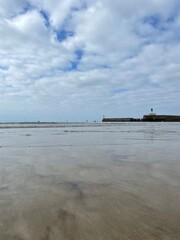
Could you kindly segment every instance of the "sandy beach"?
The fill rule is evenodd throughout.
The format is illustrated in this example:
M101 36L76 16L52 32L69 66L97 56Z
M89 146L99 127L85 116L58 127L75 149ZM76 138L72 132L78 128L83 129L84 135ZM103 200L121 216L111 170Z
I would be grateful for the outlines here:
M64 124L50 128L32 128L0 128L0 240L126 240L180 240L180 149L180 123L122 123L120 124Z

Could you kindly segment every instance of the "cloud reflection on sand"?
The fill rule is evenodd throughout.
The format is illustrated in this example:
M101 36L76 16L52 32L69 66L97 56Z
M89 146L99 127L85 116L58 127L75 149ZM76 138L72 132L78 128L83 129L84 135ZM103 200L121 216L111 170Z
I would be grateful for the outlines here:
M7 240L54 240L58 239L69 240L116 239L129 240L150 240L178 239L180 232L179 226L180 216L179 206L180 198L179 188L180 178L180 154L178 150L180 142L180 124L161 124L147 123L145 124L86 125L71 126L63 128L0 129L0 137L0 239Z

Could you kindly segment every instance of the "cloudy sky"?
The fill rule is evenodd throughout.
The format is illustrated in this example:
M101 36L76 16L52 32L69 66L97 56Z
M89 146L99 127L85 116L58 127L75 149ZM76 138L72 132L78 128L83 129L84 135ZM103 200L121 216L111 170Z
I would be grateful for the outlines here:
M149 111L152 106L158 114L180 114L180 0L174 0L50 0L0 0L0 121L66 121L101 120L102 116L111 117L140 117Z

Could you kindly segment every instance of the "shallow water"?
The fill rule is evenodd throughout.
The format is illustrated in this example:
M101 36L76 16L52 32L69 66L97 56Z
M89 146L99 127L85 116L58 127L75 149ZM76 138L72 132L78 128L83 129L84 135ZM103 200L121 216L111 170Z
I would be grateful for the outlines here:
M0 240L99 240L103 239L114 240L175 240L180 238L180 123L137 123L101 124L97 123L93 124L61 124L53 125L45 124L38 128L39 125L24 125L0 125Z

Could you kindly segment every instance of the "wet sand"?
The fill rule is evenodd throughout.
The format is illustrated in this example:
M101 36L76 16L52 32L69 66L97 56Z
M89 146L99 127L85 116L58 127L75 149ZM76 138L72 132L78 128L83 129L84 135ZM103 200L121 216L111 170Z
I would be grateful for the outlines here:
M160 123L143 123L129 124L107 124L75 126L63 126L55 128L9 129L0 129L0 240L110 240L180 240L180 147L180 124Z

